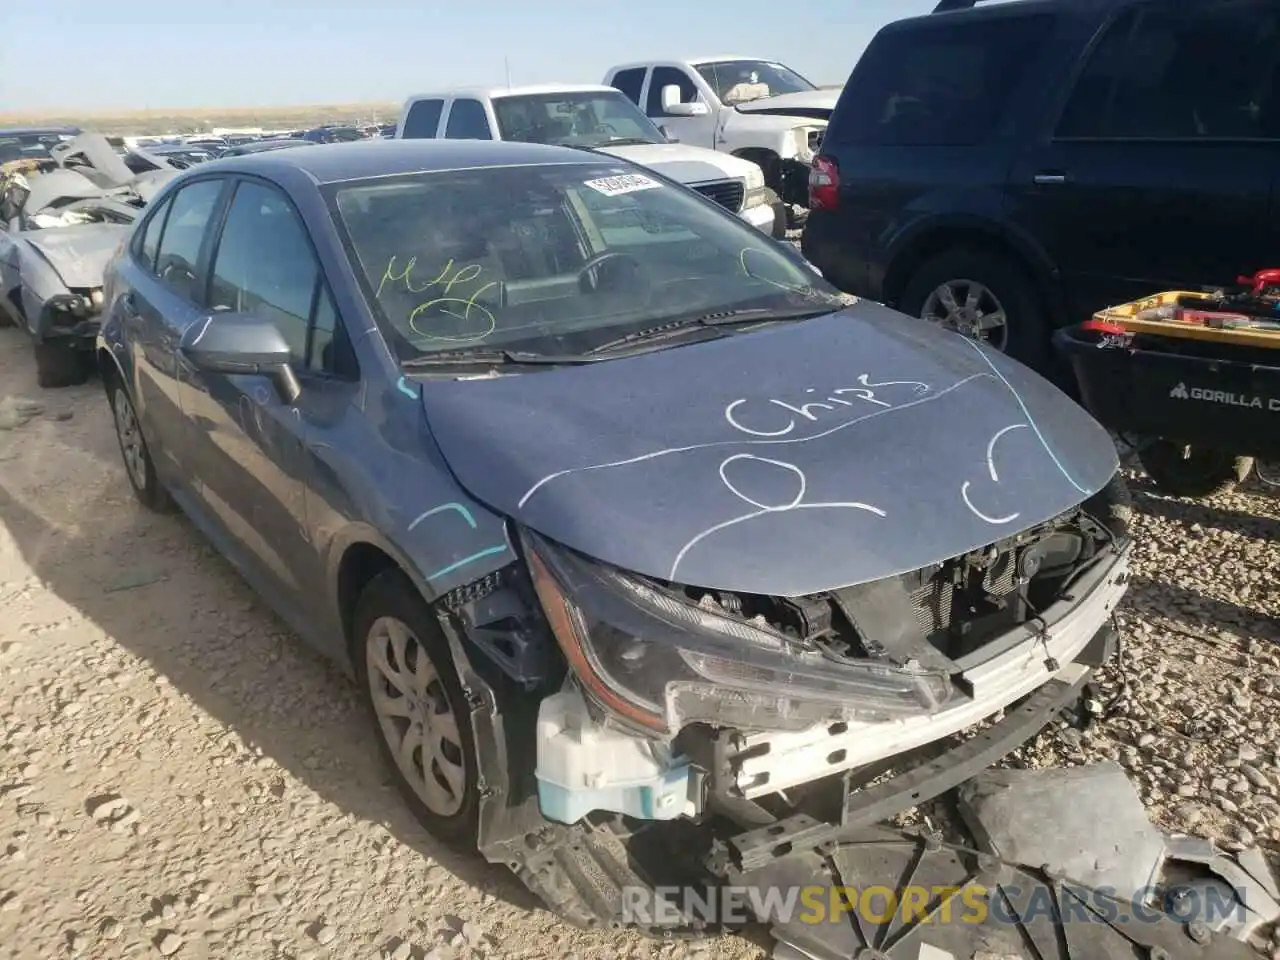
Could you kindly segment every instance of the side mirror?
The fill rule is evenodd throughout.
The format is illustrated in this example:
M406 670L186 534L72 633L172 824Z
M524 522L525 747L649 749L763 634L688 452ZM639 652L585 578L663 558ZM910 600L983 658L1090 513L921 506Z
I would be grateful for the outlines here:
M284 402L293 403L302 391L291 363L291 353L288 343L275 325L256 316L227 312L218 312L186 328L180 342L180 351L198 369L205 372L235 375L264 375L271 379Z
M681 117L699 117L708 115L710 111L709 107L704 103L700 102L686 103L676 102L665 107L666 113L672 116Z

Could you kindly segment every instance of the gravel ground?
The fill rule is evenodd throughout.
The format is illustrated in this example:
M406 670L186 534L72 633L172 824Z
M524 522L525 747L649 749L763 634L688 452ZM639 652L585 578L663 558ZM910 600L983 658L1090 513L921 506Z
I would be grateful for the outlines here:
M506 872L445 851L412 822L380 768L352 685L295 639L182 518L147 515L131 498L98 384L54 392L36 389L27 344L15 330L0 333L0 949L9 958L178 956L224 958L579 958L701 956L737 960L760 957L768 939L755 933L694 945L658 945L627 935L584 934L565 926L537 907ZM1130 771L1158 824L1280 854L1277 682L1280 677L1280 552L1271 545L1280 529L1280 502L1257 490L1226 496L1206 505L1161 498L1137 480L1137 574L1121 619L1127 638L1125 668L1107 676L1116 707L1108 721L1083 735L1066 728L1048 731L1013 761L1038 766L1114 757Z

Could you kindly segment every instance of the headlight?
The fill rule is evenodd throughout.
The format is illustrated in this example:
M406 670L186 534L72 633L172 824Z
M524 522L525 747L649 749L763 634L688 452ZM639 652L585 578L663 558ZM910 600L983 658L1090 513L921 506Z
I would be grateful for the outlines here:
M794 128L790 131L794 158L802 162L809 163L819 150L825 130L823 127L805 126Z
M763 184L757 187L749 187L745 192L742 209L749 209L766 203L769 199L767 188Z
M950 700L954 689L946 674L873 662L836 661L780 632L701 607L669 590L585 558L526 530L521 534L535 589L558 642L575 673L595 701L620 720L653 736L673 735L695 720L742 729L797 730L828 721L885 719L934 712Z

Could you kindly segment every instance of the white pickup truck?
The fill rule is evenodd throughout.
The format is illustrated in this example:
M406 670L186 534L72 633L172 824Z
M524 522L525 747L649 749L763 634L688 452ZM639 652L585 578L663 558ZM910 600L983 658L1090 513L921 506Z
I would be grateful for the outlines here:
M754 162L671 140L628 99L613 87L596 85L543 85L512 88L467 88L410 96L403 107L394 137L401 139L431 138L512 140L593 148L646 167L682 183L725 207L752 225L778 238L785 236L787 213L775 193L766 188L762 169Z
M655 122L686 144L707 147L756 162L764 169L766 183L789 207L807 208L809 169L841 90L819 88L787 66L775 61L752 57L720 56L678 60L647 61L618 65L607 71L603 82L620 90Z

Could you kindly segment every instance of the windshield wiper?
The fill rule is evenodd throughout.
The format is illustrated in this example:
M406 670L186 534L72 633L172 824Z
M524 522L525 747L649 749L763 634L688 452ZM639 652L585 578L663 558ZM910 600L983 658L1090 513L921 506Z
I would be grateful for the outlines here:
M596 145L596 147L620 146L631 145L649 145L655 143L655 141L637 137L611 137L606 140Z
M494 366L557 365L590 362L580 355L555 355L495 349L457 349L437 352L401 361L401 366L407 369L415 369L448 366Z
M833 312L833 307L828 305L818 308L811 305L807 307L780 310L776 308L749 308L723 311L685 318L637 331L596 346L585 352L584 356L592 356L609 352L618 348L642 341L652 342L679 335L694 328L714 328L788 321L806 320Z

